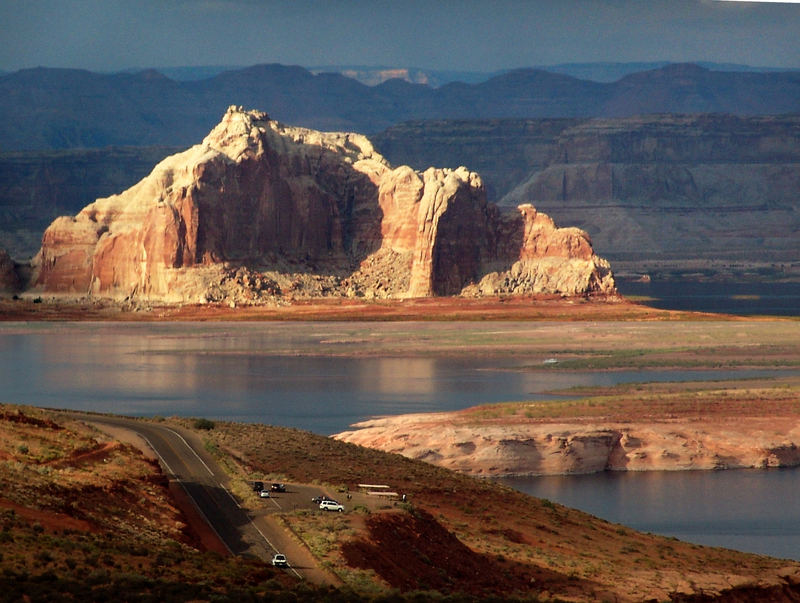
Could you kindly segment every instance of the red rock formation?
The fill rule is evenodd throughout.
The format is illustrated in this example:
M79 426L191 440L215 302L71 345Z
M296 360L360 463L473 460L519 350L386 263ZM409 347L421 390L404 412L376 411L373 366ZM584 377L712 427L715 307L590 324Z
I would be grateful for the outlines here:
M121 298L149 298L173 301L199 301L232 297L239 301L260 301L278 291L291 296L358 295L389 297L515 292L577 295L614 293L608 264L594 255L587 235L576 229L557 229L550 219L525 205L517 216L505 217L487 201L480 176L461 167L456 170L431 168L420 174L404 166L393 170L363 136L286 127L271 120L264 113L231 108L201 144L160 162L149 176L124 193L94 202L73 218L59 218L45 232L41 251L34 262L35 285L43 290ZM246 283L269 281L268 294ZM243 267L264 277L251 278L238 271Z

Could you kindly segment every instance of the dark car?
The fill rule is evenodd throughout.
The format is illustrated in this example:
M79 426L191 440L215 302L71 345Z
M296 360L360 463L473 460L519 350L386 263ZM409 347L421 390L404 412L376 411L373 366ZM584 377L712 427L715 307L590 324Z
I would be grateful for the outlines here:
M312 503L319 505L322 501L329 500L333 500L331 499L325 495L320 495L313 498L312 499Z
M253 484L253 491L255 492L259 492L263 490L264 488L264 483L261 481L254 481Z
M285 484L281 483L272 483L270 489L275 492L286 492L286 488Z

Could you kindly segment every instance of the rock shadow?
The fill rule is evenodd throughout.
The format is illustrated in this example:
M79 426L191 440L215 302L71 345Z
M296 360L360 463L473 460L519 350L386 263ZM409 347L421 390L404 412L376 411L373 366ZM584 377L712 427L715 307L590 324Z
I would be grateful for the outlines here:
M219 157L204 165L190 194L198 214L196 245L192 263L224 262L234 268L242 266L254 271L274 270L286 273L307 273L343 277L352 273L362 261L382 246L381 224L383 213L378 202L378 188L366 174L356 169L347 155L312 144L298 142L286 144L292 149L278 151L265 145L263 153L234 162Z

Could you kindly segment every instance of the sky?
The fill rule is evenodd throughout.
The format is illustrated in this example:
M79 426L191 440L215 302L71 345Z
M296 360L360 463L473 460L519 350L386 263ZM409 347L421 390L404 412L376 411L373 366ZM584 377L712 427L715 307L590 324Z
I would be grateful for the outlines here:
M0 0L0 70L10 71L39 66L111 71L135 68L278 63L308 67L339 65L410 67L436 70L483 71L583 62L711 61L765 67L800 68L800 2L744 2L724 0L171 0Z

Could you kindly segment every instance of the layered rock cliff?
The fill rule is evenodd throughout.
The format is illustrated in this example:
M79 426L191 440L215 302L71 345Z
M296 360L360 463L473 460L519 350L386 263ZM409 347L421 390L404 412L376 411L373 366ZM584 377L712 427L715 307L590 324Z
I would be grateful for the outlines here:
M522 475L550 475L592 473L606 470L627 471L662 470L701 470L739 468L800 467L800 428L795 420L771 417L737 417L716 421L680 421L673 419L638 421L519 421L514 424L468 420L459 412L404 415L370 420L353 425L354 430L336 434L335 438L352 443L402 455L466 473L483 476Z
M41 250L34 260L33 286L48 292L184 302L223 300L254 303L278 297L310 297L324 295L361 295L371 297L408 297L457 294L548 293L567 295L607 295L615 292L608 262L594 255L588 236L578 229L557 229L551 220L527 204L505 215L487 201L480 176L464 168L415 171L408 167L392 168L365 137L357 134L327 133L281 125L261 112L232 107L201 144L162 160L148 176L123 193L95 201L75 216L58 218L44 233Z
M423 165L470 165L481 173L490 200L496 200L501 207L531 203L561 224L572 224L588 231L596 249L614 265L616 273L650 273L655 278L697 279L716 275L719 279L757 278L763 282L765 274L797 280L800 270L796 262L796 233L800 227L797 192L800 188L800 118L796 115L742 117L731 115L659 115L609 119L434 120L403 123L375 136L372 141L390 161L407 163L416 169Z
M587 228L596 244L620 268L642 271L658 270L659 263L678 268L687 260L730 263L794 264L796 257L796 233L800 225L797 192L800 188L800 118L795 115L742 118L730 115L656 116L620 120L596 119L566 129L558 136L547 165L531 173L527 180L506 195L499 203L511 205L529 201L558 220Z

